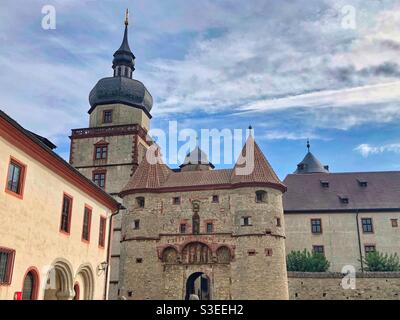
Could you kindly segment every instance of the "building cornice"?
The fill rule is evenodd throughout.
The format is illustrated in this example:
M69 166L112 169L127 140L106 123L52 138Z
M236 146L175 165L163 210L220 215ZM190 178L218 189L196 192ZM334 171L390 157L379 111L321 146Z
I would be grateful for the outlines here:
M99 188L93 183L81 174L59 156L49 149L41 145L25 132L25 130L16 123L12 123L3 117L0 117L0 135L11 144L42 164L47 168L52 171L96 200L110 209L114 211L118 209L120 204L117 201L104 191Z

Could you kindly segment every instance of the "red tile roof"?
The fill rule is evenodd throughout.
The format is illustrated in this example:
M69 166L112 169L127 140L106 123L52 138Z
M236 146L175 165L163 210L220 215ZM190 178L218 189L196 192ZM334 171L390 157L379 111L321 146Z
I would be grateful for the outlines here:
M175 172L170 169L163 163L150 164L145 158L139 166L127 185L121 193L121 195L138 192L154 192L186 190L208 189L217 188L224 189L242 186L265 186L275 188L285 192L285 187L275 173L260 149L251 136L243 149L238 161L233 169L213 170L185 171ZM250 153L249 162L251 171L244 171L246 168L246 146L255 151ZM254 166L250 165L254 162Z

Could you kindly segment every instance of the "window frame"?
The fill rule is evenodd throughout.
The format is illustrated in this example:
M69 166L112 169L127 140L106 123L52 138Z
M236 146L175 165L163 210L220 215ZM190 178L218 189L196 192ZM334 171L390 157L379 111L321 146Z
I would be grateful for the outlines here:
M364 234L374 234L374 232L373 219L368 217L364 217L366 218L361 218L361 225L363 233ZM371 226L371 231L365 231L364 226L368 226L368 224L364 224L364 220L365 222L366 220L370 220L371 221L370 228Z
M113 110L111 109L106 109L108 110L103 110L102 115L102 123L105 124L109 124L113 123ZM106 113L110 113L110 121L106 121Z
M205 227L206 234L213 234L214 232L214 223L209 221L210 222L206 222L206 229ZM211 226L211 231L209 231L209 226Z
M173 197L172 200L172 204L175 205L181 205L181 197L179 196L177 197Z
M180 223L179 229L179 233L182 234L186 234L188 229L188 224L186 223ZM184 227L184 232L182 232L182 227Z
M399 224L398 223L398 219L394 218L393 219L389 219L391 220L391 224L392 228L398 228Z
M106 189L107 174L107 170L96 170L98 171L93 171L92 174L92 182L98 186L100 188L104 190ZM96 175L104 175L104 186L102 187L98 184L97 184L95 179Z
M212 198L212 203L219 203L219 195L213 195Z
M257 190L255 193L255 202L258 203L265 203L269 202L267 200L268 195L267 191L263 190ZM261 196L261 200L258 199L259 195Z
M138 209L144 209L145 207L145 197L139 196L141 197L136 197L136 204Z
M140 228L140 219L135 219L134 222L133 230L139 230Z
M98 247L102 249L106 248L105 247L106 236L107 226L107 219L105 216L101 215L100 214L99 228ZM104 228L103 233L102 230L102 225Z
M364 244L364 252L365 256L370 253L372 252L376 252L377 251L376 249L376 245L374 244ZM367 248L372 248L373 246L374 250L372 251L367 252Z
M100 160L107 161L108 159L108 143L103 143L101 144L95 144L94 147L94 151L93 160L96 161L102 161ZM98 148L101 148L100 155L102 156L99 158L97 157L98 151L97 153ZM103 159L104 151L104 147L105 149L105 156Z
M23 295L25 280L29 273L31 273L32 274L34 279L33 286L31 294L31 299L24 301L33 301L38 299L40 284L40 274L37 268L35 267L29 267L25 273L24 277L23 278L22 287L21 291L22 295L23 297Z
M71 232L72 211L73 209L73 197L65 192L64 191L63 195L61 207L61 218L60 225L59 229L60 233L64 234L69 236ZM70 203L68 215L68 231L62 229L64 208L64 202L65 198L69 199L70 201Z
M314 245L313 244L312 249L313 254L323 254L321 255L325 256L325 249L324 245ZM315 249L318 248L322 248L322 252L317 252Z
M26 173L27 169L27 165L18 160L14 157L10 155L9 163L7 169L7 176L5 188L5 192L17 198L22 200L24 195L25 183ZM15 192L12 190L10 190L8 185L10 176L10 170L11 164L20 168L20 172L18 184L18 188L19 192Z
M90 242L91 230L91 226L93 210L92 206L86 205L84 207L83 221L82 230L82 234L81 238L82 242L89 244ZM86 210L90 211L89 212L88 224L87 237L89 239L85 239L84 237L85 225L85 220Z
M314 235L319 235L323 234L322 219L320 218L312 218L311 220L310 218L311 233ZM315 221L319 221L319 227L320 231L318 232L314 232L314 227L317 225L313 225L313 221L314 223Z
M4 282L1 282L2 280L0 279L0 287L5 286L10 286L12 283L12 279L14 268L14 264L15 260L16 250L10 248L4 247L0 247L0 253L4 253L8 255L7 260L7 262L5 272L5 278Z
M240 226L243 227L248 227L253 225L252 222L252 216L242 216L240 219ZM245 223L246 219L248 223L247 224Z

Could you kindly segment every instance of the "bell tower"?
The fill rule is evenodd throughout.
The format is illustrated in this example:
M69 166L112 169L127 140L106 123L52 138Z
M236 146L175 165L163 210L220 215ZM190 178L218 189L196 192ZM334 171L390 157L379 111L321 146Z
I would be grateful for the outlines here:
M152 96L143 83L132 78L135 70L135 57L130 48L128 39L129 13L127 9L125 20L125 28L122 43L119 48L114 54L112 64L113 76L100 79L91 91L89 97L90 108L89 112L89 126L85 128L73 129L70 138L70 164L100 187L120 201L118 195L130 179L145 156L146 151L151 143L147 133L150 128L151 112L153 104ZM109 298L113 299L117 295L116 291L118 286L119 252L120 230L121 230L120 215L116 215L113 220L114 232L111 267L111 277Z

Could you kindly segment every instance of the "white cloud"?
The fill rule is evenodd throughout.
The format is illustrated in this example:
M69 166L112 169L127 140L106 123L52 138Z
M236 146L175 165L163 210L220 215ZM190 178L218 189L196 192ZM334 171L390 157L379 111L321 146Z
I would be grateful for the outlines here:
M356 147L354 150L360 153L363 157L367 157L371 155L383 153L388 152L396 153L400 153L400 143L393 143L395 144L390 144L379 146L373 146L369 144L362 144Z

